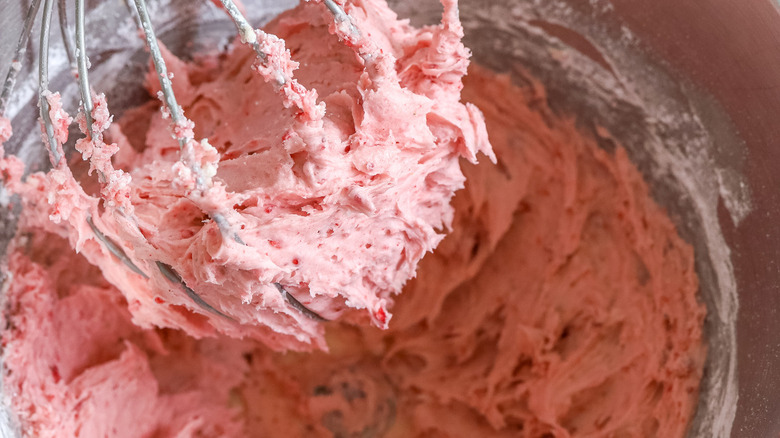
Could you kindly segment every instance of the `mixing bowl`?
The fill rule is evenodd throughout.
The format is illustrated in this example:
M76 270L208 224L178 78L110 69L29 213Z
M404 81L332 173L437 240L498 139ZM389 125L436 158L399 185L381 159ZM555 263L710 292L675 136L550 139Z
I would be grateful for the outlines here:
M693 437L768 437L780 434L780 249L780 170L780 126L773 114L780 114L780 10L771 0L703 0L699 2L624 0L461 0L461 14L475 61L493 70L520 77L520 73L536 75L547 87L550 106L559 113L575 115L582 130L609 130L612 140L602 137L604 149L621 142L649 182L655 199L667 209L684 239L694 245L702 299L709 308L705 328L708 356L698 407L689 435ZM147 67L147 55L123 4L119 0L87 1L92 86L107 93L112 110L117 116L144 96L139 79ZM201 49L225 46L233 34L233 26L206 1L161 0L150 2L159 37L177 54L186 56ZM36 81L28 61L9 109L16 133L6 150L23 158L33 170L47 167L36 124ZM27 1L0 0L0 66L7 66L17 38ZM66 104L75 109L77 92L60 41L55 32L51 60L51 89L62 91ZM441 10L436 1L394 0L393 8L416 24L435 22ZM244 2L252 22L259 25L293 4L291 0L254 0ZM14 214L5 214L0 222L0 251L14 231ZM9 415L4 413L0 435L12 437L19 435ZM27 57L35 60L34 43Z

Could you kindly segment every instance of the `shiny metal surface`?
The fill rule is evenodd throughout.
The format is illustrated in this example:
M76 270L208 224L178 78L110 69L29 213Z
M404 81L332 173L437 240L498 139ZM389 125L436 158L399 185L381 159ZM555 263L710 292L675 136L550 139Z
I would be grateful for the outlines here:
M753 211L736 227L724 213L721 221L728 244L731 248L739 292L739 312L737 333L739 397L732 435L736 438L780 436L780 124L776 121L780 112L780 9L775 0L710 0L704 3L663 1L647 2L622 0L614 2L616 11L652 50L682 75L711 94L727 112L747 150L744 172L753 193Z
M780 435L780 169L780 12L774 0L703 0L695 3L676 0L549 0L543 3L531 0L460 0L468 40L477 61L493 69L513 74L522 69L540 77L548 88L550 103L559 111L577 114L584 129L605 126L626 148L652 184L655 198L668 209L684 237L697 248L697 267L709 313L707 328L710 355L692 437L775 437ZM92 65L89 76L95 89L106 92L113 112L133 104L141 93L139 81L149 59L121 0L87 0L87 48ZM208 46L222 46L236 32L231 22L204 1L149 1L160 38L177 54ZM33 169L44 168L47 159L40 145L35 106L35 47L31 47L19 86L9 105L17 135L6 148L24 158ZM19 33L27 0L0 0L0 72L6 67ZM75 111L78 95L60 39L52 33L51 88L62 91L69 110ZM435 1L391 0L400 14L418 22L431 22L440 10ZM292 1L245 0L251 23L258 24L296 2ZM0 219L0 242L12 232L13 216ZM13 428L0 429L0 436L16 437ZM0 416L0 424L13 425L7 418Z
M724 161L738 164L750 190L750 212L736 224L728 210L728 202L721 197L718 201L718 216L733 265L739 301L737 325L737 366L738 398L730 437L739 438L780 436L780 127L777 119L780 109L780 4L773 0L710 0L697 2L624 0L612 0L608 2L591 1L587 7L576 1L586 15L597 17L604 27L617 26L628 29L636 38L635 48L660 61L662 68L691 91L690 106L702 116L703 123L714 139L712 146L722 158L712 166L725 167ZM598 44L602 38L596 26L567 23Z

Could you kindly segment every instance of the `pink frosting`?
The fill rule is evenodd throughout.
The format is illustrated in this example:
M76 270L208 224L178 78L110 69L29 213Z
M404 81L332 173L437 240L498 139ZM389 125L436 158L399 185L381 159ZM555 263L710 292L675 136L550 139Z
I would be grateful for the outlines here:
M198 337L220 333L261 340L276 349L324 348L322 324L291 304L275 284L325 319L369 320L379 327L388 327L392 298L414 274L420 258L435 248L451 225L453 210L448 202L465 181L458 161L462 157L474 162L479 151L494 159L480 111L459 101L469 53L461 43L462 32L454 1L447 0L441 25L417 29L398 19L383 1L356 2L347 7L358 30L354 33L332 25L333 19L322 4L306 3L276 19L267 29L282 38L256 32L265 60L257 59L246 45L233 46L227 59L188 64L165 52L176 95L187 117L171 127L169 113L149 105L132 112L114 128L104 97L94 95L93 132L75 144L98 178L100 198L83 190L92 180L86 176L78 182L64 163L47 174L34 174L20 191L25 201L25 222L66 238L125 295L137 325L181 328ZM63 111L57 94L48 95L57 141L64 143L71 118ZM103 245L88 221L115 243L149 279L132 271ZM161 272L156 262L166 265L188 285L188 292ZM155 72L147 78L151 94L160 94ZM79 125L86 135L84 116L78 116ZM173 137L185 139L183 152ZM38 202L43 192L48 202Z
M466 60L451 2L445 2L445 25L416 31L396 19L383 4L367 0L349 8L363 33L393 57L398 82L378 80L392 75L363 71L362 57L374 50L353 40L357 55L327 32L327 16L318 4L306 4L271 24L301 65L294 76L326 105L322 117L308 113L299 88L291 96L250 69L255 56L242 46L190 65L168 56L178 93L197 137L210 140L192 149L191 162L179 162L178 147L156 101L130 111L113 126L102 98L97 97L92 141L78 143L90 166L65 166L19 181L20 173L9 187L23 196L24 214L9 253L2 338L4 394L28 437L332 437L337 436L434 437L684 437L694 410L705 356L702 340L703 306L698 300L692 248L682 240L621 147L606 153L570 119L546 109L544 88L529 77L524 88L476 67L466 79L463 97L477 106L458 103ZM230 318L210 312L154 270L153 259L171 265L200 297ZM88 217L152 278L135 274L107 251L87 222ZM309 308L337 321L324 324L302 315L266 283L280 280ZM195 161L207 174L212 144L222 157L203 194L184 176ZM386 326L391 295L414 271L417 260L439 242L391 308L395 315L387 330L356 323L369 318ZM234 212L228 222L247 245L231 240L203 213L212 201L211 212ZM473 163L478 150L490 155L482 113L499 163ZM311 343L329 351L279 352L307 348ZM59 115L57 96L51 96L52 109ZM132 182L110 186L127 174ZM99 209L97 194L109 200Z
M55 436L114 437L159 436L313 437L356 436L371 430L379 436L528 437L593 437L630 436L683 438L694 409L705 353L701 341L704 312L696 297L697 286L691 247L682 241L661 208L652 202L642 178L619 146L612 156L576 130L574 121L559 118L543 106L544 90L529 78L530 87L518 90L504 78L474 69L463 93L483 109L500 164L463 165L468 184L454 199L453 231L421 264L418 277L409 284L394 306L395 316L388 331L342 322L326 324L329 353L275 353L256 341L238 341L223 337L198 340L178 330L142 328L134 324L125 299L87 259L69 253L67 240L33 229L30 240L19 239L10 259L11 281L7 296L8 329L3 333L6 394L30 437Z

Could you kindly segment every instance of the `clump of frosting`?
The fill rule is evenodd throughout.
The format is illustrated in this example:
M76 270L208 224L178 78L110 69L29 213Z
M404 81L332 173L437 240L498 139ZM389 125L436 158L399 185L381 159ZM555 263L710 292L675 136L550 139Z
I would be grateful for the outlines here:
M84 137L76 141L76 148L90 164L89 175L75 175L63 160L49 172L32 174L17 191L23 197L25 223L65 238L123 292L137 325L180 328L197 337L221 334L258 339L277 349L324 348L322 320L341 319L387 327L393 297L414 274L420 259L439 244L452 223L451 197L465 183L459 159L475 162L480 151L494 160L481 112L459 100L469 55L461 40L463 34L454 0L446 0L441 24L418 29L397 18L384 1L366 0L345 5L349 20L335 19L321 2L303 2L254 35L262 56L237 41L228 54L213 54L213 61L182 62L166 51L168 75L183 111L171 124L171 110L156 101L131 111L114 125L104 97L95 93L90 133L83 113L76 117ZM58 149L66 141L71 120L55 93L48 96ZM156 71L146 77L150 94L162 96ZM98 190L84 190L96 178Z

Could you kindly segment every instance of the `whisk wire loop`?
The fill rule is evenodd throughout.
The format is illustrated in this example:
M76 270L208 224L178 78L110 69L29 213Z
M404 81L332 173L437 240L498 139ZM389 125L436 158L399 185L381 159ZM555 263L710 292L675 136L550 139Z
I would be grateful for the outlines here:
M168 110L176 133L181 132L176 128L186 122L183 112L176 99L166 65L159 46L151 21L145 0L134 0L135 7L152 59L160 84L164 103ZM208 184L200 165L187 157L192 147L190 143L193 139L176 134L180 149L184 156L186 163L194 175L197 189L202 192L208 189ZM231 230L230 224L226 217L220 212L210 212L210 216L224 235L230 236L238 243L245 244L237 233Z
M60 26L61 36L70 68L75 72L76 70L75 60L73 54L74 54L73 43L68 32L67 10L66 6L67 6L66 0L58 0L57 4L58 10L58 15Z
M45 0L43 6L39 54L39 99L40 115L44 125L44 129L51 155L52 166L58 167L63 157L56 137L49 112L51 108L48 99L50 93L48 89L48 61L52 6L53 0Z
M87 216L86 221L96 236L111 253L121 261L132 271L142 276L143 278L148 279L149 277L146 273L141 270L114 241L99 230L90 216Z
M93 105L91 95L91 89L89 84L87 66L88 62L85 41L85 19L84 0L76 0L76 54L78 73L79 88L82 102L82 107L86 122L87 132L87 136L91 139L93 135L93 129L92 131L93 121L92 115Z

